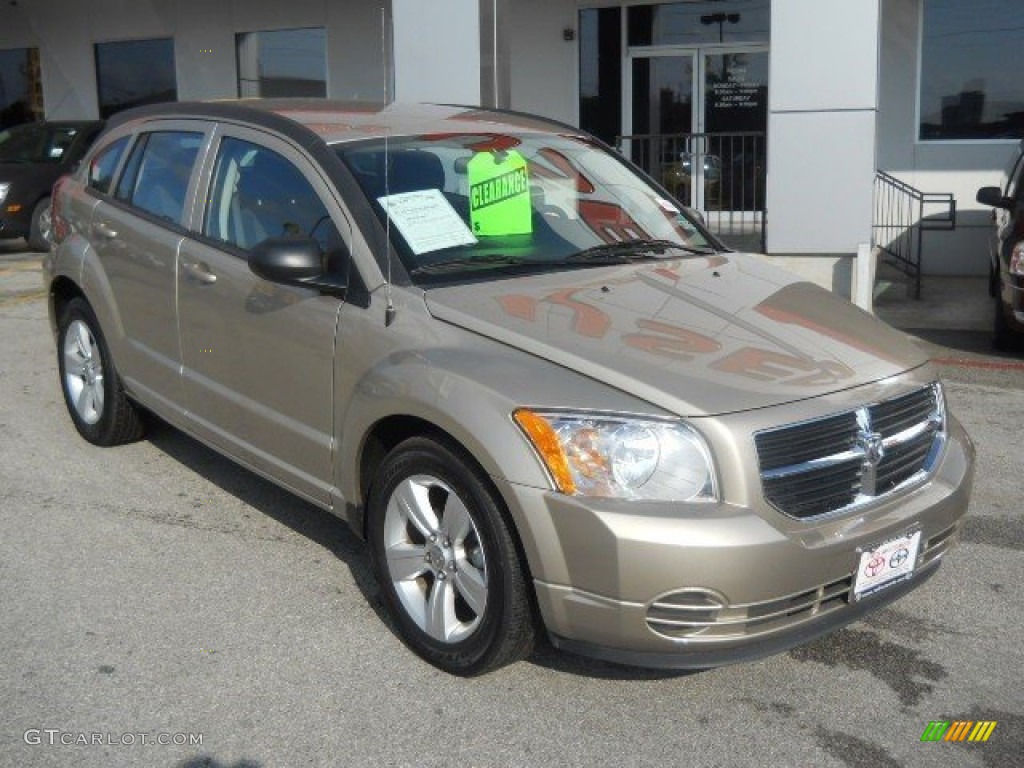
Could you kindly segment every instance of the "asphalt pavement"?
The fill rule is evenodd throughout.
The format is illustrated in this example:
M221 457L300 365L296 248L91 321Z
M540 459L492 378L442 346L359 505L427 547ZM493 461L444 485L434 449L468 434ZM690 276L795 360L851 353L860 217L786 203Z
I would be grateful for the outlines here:
M37 257L0 245L0 766L149 766L241 768L280 766L755 766L1020 766L1024 752L1024 601L1018 580L1024 573L1024 523L1021 516L1024 394L1024 358L991 354L980 315L936 308L940 321L882 301L878 312L914 335L939 363L949 401L978 444L979 468L971 511L960 542L927 585L873 616L807 646L762 661L691 674L644 671L589 661L542 647L528 660L475 680L453 679L407 652L383 617L365 550L343 524L158 422L141 442L114 449L96 449L78 438L62 404ZM997 721L987 743L921 742L923 731L932 720ZM983 291L983 280L956 286L926 283L926 295Z

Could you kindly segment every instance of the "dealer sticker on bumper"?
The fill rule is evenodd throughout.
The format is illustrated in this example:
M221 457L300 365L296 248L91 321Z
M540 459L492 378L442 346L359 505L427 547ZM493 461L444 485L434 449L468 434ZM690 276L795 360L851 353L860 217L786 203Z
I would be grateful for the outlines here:
M887 541L871 550L863 552L860 557L854 584L853 597L857 600L911 577L915 567L921 535L921 530L901 537Z

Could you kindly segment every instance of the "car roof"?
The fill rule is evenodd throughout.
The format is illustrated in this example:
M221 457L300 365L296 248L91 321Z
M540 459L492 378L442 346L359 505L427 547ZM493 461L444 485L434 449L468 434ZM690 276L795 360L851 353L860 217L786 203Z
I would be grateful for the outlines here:
M205 102L174 102L138 108L119 113L111 119L112 125L134 120L189 117L242 122L281 129L280 118L302 126L330 144L385 137L448 134L553 133L580 135L580 130L567 125L527 114L468 106L393 102L389 104L338 101L325 99L237 99Z

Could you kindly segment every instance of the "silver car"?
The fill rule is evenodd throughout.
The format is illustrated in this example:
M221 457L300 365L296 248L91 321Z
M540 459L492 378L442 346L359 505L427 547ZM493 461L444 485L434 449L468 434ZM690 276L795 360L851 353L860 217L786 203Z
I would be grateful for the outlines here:
M368 542L383 598L405 643L430 663L455 674L477 674L526 656L542 630L558 648L624 663L668 667L705 667L756 658L815 638L894 600L928 579L957 538L973 478L972 443L946 407L942 386L918 349L867 313L757 257L730 252L650 179L586 134L539 118L457 107L249 101L147 107L115 117L76 173L59 183L54 200L55 243L45 271L64 398L77 431L93 444L114 445L141 437L140 410L150 411L250 469L343 518Z

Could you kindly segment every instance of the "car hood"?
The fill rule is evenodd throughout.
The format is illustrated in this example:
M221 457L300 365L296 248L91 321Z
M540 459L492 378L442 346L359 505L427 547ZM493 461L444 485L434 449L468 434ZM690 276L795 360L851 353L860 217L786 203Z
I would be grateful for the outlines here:
M587 375L681 416L713 415L764 407L814 397L897 375L927 362L926 356L901 334L833 293L765 263L761 258L740 254L720 254L654 263L584 269L428 289L424 298L432 316Z

